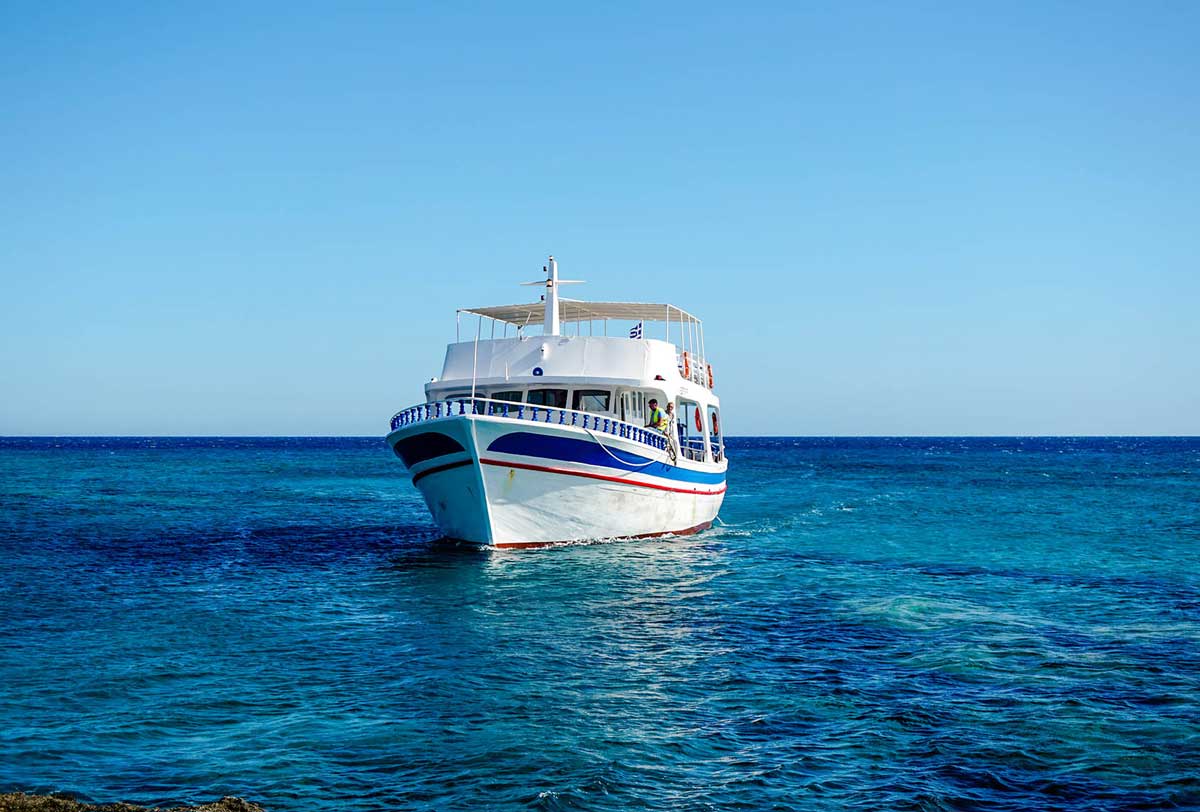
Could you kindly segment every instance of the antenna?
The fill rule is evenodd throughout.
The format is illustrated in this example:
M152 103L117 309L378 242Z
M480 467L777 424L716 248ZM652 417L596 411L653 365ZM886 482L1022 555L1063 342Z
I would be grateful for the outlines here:
M565 284L582 284L586 280L559 280L557 262L551 255L548 260L548 266L542 267L547 277L543 280L519 283L523 286L545 285L547 292L543 298L545 302L544 335L559 335L559 307L558 286Z

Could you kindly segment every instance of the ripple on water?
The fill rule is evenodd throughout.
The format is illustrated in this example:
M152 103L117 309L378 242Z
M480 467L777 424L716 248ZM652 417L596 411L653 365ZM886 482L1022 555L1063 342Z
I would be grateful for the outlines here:
M1200 807L1200 485L1194 475L1200 440L863 440L774 438L731 442L730 490L720 525L697 537L488 552L439 545L419 497L379 440L0 441L0 645L0 789L73 790L90 799L169 803L238 793L280 810L389 809L1156 809Z

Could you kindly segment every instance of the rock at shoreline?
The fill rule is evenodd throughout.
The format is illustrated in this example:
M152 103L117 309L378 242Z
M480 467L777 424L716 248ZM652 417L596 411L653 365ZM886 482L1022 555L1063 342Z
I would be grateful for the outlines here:
M22 793L0 794L0 812L266 812L261 806L233 796L227 796L215 802L196 806L180 806L165 808L159 807L151 808L124 803L89 804L76 801L71 798L47 795L29 795Z

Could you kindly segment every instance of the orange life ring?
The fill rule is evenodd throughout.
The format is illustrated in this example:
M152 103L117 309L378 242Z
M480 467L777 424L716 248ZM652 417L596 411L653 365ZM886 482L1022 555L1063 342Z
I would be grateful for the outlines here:
M713 390L714 380L713 372L711 364L707 364L707 369L708 389Z
M694 409L695 420L694 420L697 432L702 434L703 430L703 425L699 407Z
M685 379L690 377L690 358L688 352L684 351L682 355L683 366L682 371L682 375Z
M718 416L716 412L711 413L712 431L712 436L720 436L719 427Z

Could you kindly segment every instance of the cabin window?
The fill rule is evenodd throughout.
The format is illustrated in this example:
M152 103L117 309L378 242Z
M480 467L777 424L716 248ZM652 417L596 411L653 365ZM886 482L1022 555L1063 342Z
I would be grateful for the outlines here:
M523 396L523 392L518 390L512 390L508 391L495 392L490 397L495 400L518 403L522 402Z
M580 389L574 391L572 408L579 411L594 412L609 412L611 392L607 390Z
M628 391L621 394L622 420L639 425L647 418L647 410L646 403L648 396L646 392L640 391Z
M696 402L681 400L678 405L677 414L679 438L681 449L685 457L697 461L704 461L706 456L705 451L705 432L703 410Z
M531 389L528 393L527 403L537 405L547 406L555 408L565 408L567 401L567 389Z
M444 401L452 400L469 399L471 395L470 390L464 391L452 391L429 396L429 402Z

